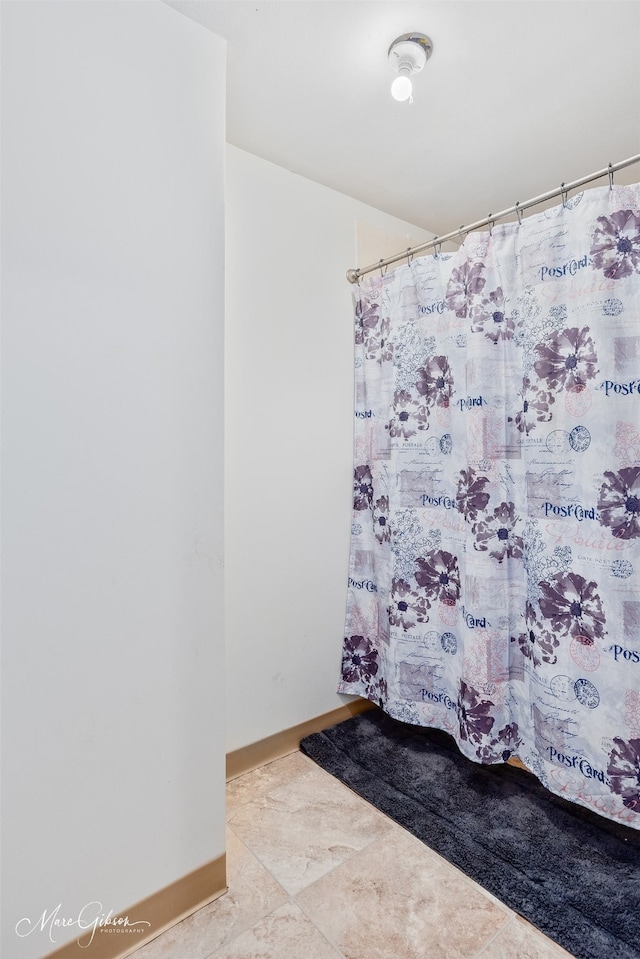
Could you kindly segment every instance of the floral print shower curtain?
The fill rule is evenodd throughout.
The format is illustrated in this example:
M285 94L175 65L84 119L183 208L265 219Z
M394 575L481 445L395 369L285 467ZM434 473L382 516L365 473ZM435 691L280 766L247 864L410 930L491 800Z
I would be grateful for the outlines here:
M551 210L469 235L457 254L425 256L385 274L362 277L355 294L355 464L347 616L339 692L369 698L398 720L442 729L454 736L463 755L480 763L497 763L517 756L552 791L629 826L640 828L640 261L640 187L606 186L574 196Z

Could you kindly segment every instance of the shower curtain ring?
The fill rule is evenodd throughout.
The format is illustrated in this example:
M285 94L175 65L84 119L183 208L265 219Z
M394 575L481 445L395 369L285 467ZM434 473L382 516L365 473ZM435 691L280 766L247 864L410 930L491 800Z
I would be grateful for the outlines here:
M382 257L379 261L379 266L380 272L382 277L386 274L388 266L384 264L384 260ZM383 264L385 267L384 272L383 269Z
M434 256L439 257L441 250L441 243L437 242L438 238L438 234L433 237Z
M411 264L413 257L412 247L408 247L406 253L407 251L407 265Z
M563 181L561 184L562 206L566 209L568 196L568 192L565 188L565 184Z
M460 242L463 243L464 241L464 237L463 239L462 233L464 229L464 224L461 224L458 230L458 234L460 238Z
M521 225L522 221L522 212L520 208L520 203L518 200L515 205L515 211L517 215L519 225Z
M613 163L609 162L608 167L609 184L610 190L612 190L614 185L613 174L614 173L612 164Z
M489 213L487 217L487 221L489 225L489 233L491 237L492 235L492 231L495 224L495 220L492 217L492 213Z

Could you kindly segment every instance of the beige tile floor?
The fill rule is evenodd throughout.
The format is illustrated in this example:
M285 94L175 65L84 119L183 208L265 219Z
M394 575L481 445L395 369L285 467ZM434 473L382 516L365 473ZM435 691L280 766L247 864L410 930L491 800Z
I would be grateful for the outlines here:
M228 893L135 952L134 959L571 959L568 953L543 936L470 879L297 751L230 782L227 789L227 845Z

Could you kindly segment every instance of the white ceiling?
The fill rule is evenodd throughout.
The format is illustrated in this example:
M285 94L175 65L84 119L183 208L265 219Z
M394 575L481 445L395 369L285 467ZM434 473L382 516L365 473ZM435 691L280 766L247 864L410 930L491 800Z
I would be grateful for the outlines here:
M441 234L607 166L640 152L640 2L633 0L434 0L423 2L385 0L171 0L169 4L228 40L228 91L227 140L234 145L418 225ZM430 35L434 53L414 83L414 104L394 102L388 90L393 76L387 62L387 48L398 35L413 30ZM640 163L616 175L616 183L640 181Z

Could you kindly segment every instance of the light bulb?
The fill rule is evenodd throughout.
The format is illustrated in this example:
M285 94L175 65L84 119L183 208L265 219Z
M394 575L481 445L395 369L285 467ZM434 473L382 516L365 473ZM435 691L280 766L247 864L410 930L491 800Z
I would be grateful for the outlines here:
M405 101L411 97L412 91L412 83L410 77L410 70L406 67L402 67L399 71L398 75L392 84L391 91L393 98L398 101Z

